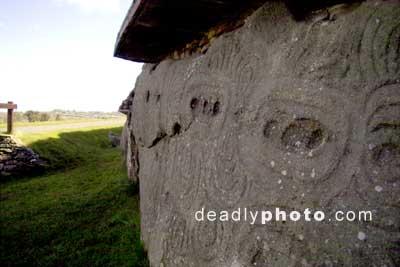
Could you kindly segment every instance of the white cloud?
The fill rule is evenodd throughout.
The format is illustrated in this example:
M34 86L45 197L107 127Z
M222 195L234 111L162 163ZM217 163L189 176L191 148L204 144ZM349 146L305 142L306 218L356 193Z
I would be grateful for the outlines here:
M89 12L98 11L114 13L118 13L121 12L121 5L120 0L56 0L59 2L78 6L83 10Z

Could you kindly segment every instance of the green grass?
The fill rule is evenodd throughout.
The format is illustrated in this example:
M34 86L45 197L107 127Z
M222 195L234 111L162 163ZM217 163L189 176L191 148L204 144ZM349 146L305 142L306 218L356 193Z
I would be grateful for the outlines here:
M92 119L86 118L88 119L73 119L69 120L51 121L47 121L39 122L41 121L35 122L15 122L14 125L15 127L36 126L45 126L58 125L69 124L80 123L91 122L112 120L119 121L117 120L122 120L126 119L122 116L119 118L99 119L94 118ZM0 123L0 128L6 129L7 127L7 123Z
M23 142L28 144L48 160L48 171L40 176L9 180L0 184L0 266L148 266L146 255L140 241L139 199L136 186L128 183L122 163L121 152L109 145L107 138L108 131L121 132L121 127L109 129L93 128L75 132L53 132L19 137Z
M61 170L79 166L85 166L85 164L94 162L100 162L107 160L107 156L111 154L114 158L118 158L119 165L121 165L122 159L119 150L111 148L108 139L108 132L112 131L116 133L121 133L121 127L115 128L106 128L99 126L95 127L85 128L79 131L73 130L56 131L37 133L21 134L17 136L22 142L31 148L41 156L48 164L47 170Z
M97 120L93 119L77 119L75 120L64 120L56 121L30 122L16 122L15 121L14 126L40 126L53 125L57 125L73 123L78 123L95 121ZM5 128L7 127L7 123L0 123L0 128Z

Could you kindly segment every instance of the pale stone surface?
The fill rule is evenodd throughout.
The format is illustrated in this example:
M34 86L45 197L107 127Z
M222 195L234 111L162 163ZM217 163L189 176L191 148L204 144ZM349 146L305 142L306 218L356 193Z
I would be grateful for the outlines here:
M271 267L310 266L400 266L400 214L399 210L400 144L400 81L399 26L400 10L399 1L367 1L352 9L336 8L317 14L310 20L295 22L282 3L268 3L250 17L242 28L213 40L206 53L175 60L165 60L156 65L146 64L135 86L135 97L130 96L128 118L123 139L131 178L140 180L140 192L142 237L149 252L151 266L267 266ZM330 218L336 210L373 210L372 222L273 222L266 225L230 222L196 222L193 213L203 207L209 210L231 210L240 207L262 210L279 207L285 210L323 210Z

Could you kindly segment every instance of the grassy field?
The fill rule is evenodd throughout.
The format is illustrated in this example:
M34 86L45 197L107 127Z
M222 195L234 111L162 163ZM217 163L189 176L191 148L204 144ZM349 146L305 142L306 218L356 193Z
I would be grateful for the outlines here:
M73 120L62 120L56 121L30 122L15 122L14 124L16 127L21 126L37 126L52 125L56 125L72 123L78 123L94 121L99 121L100 119L99 120L93 119L77 119ZM6 123L0 123L0 128L2 128L6 129L7 125Z
M83 129L77 132L52 132L37 134L21 135L20 139L42 155L48 162L47 172L39 176L13 180L1 183L0 200L0 266L148 266L146 255L140 241L139 201L136 186L127 182L119 150L110 146L107 139L107 134L110 130L121 133L121 127L117 128L99 128Z
M50 126L54 125L73 124L84 123L88 122L107 121L120 121L126 119L124 118L126 117L122 116L117 118L101 119L90 118L82 119L61 120L57 121L29 122L16 122L13 124L14 128L30 126ZM7 123L0 123L0 130L2 131L6 131L7 127Z

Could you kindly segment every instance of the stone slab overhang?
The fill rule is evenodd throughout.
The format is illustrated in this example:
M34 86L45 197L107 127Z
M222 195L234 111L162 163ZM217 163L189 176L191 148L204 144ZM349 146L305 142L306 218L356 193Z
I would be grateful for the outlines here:
M243 24L244 18L269 0L198 0L194 1L186 0L135 0L129 10L118 35L114 53L114 56L132 61L153 63L161 61L173 52L177 50L182 50L194 40L199 40L205 37L212 28L219 27L217 32L227 32L235 29ZM286 0L284 1L296 19L302 19L308 12L339 3L355 2L350 0Z

